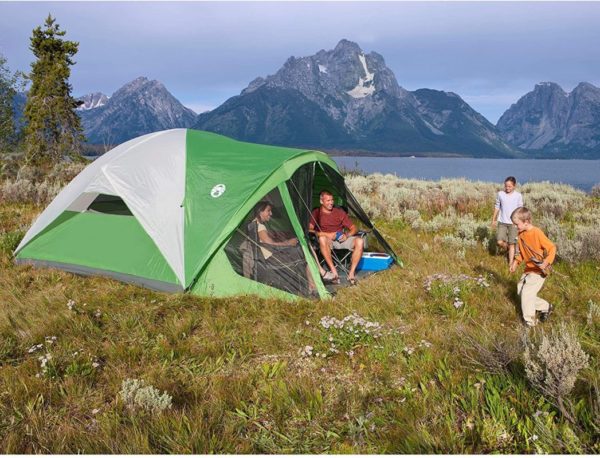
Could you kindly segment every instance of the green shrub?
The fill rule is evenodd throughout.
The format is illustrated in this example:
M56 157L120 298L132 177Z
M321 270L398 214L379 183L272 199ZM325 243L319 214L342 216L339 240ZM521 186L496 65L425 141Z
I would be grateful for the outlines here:
M13 253L24 236L26 232L19 230L15 231L0 233L0 254L3 254L9 256Z

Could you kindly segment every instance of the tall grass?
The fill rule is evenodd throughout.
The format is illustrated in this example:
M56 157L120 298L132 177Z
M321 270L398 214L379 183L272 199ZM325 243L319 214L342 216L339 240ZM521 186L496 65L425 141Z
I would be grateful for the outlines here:
M366 180L350 179L352 189L406 265L363 280L358 287L343 289L333 300L286 302L245 296L223 299L163 294L101 278L84 278L62 272L12 265L11 250L42 206L31 201L0 201L0 450L10 453L599 453L600 399L598 387L600 268L597 257L561 259L556 268L567 277L548 279L543 296L556 305L549 321L530 331L521 325L516 292L517 275L508 273L505 259L489 251L485 241L494 237L489 228L495 185L457 180L430 183L373 176ZM577 372L572 389L564 394L566 412L527 375L526 348L539 349L546 336L558 332L564 322L588 358L589 365ZM565 187L555 199L548 184L521 188L527 205L533 206L538 222L551 217L572 241L600 207L598 199Z
M447 245L462 250L478 243L491 248L494 234L490 227L495 195L502 188L497 184L456 179L449 179L437 181L425 181L399 178L393 175L374 174L369 176L351 175L346 179L349 187L371 217L392 220L402 220L418 231L436 233ZM541 227L559 246L559 258L571 263L600 259L600 233L597 222L600 218L600 205L597 199L567 185L543 182L526 184L517 189L523 194L524 204L534 212L534 224Z

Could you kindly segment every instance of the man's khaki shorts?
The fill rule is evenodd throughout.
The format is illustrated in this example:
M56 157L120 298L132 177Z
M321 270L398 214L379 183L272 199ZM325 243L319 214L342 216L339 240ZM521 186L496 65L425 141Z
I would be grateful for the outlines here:
M333 249L342 249L353 250L354 248L354 241L356 238L356 236L351 236L344 240L344 242L332 241L332 245Z
M497 241L504 241L510 244L516 244L518 236L518 230L516 225L512 224L498 223L496 237Z

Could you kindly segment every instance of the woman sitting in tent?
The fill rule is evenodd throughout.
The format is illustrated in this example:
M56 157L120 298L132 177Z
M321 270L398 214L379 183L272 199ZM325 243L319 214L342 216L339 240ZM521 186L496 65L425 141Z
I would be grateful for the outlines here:
M242 248L245 252L244 261L244 272L246 276L252 277L256 280L293 293L304 292L308 290L308 295L317 291L302 249L296 237L287 238L283 235L270 230L267 226L273 215L273 205L268 201L261 201L254 208L254 218L248 225L248 239Z

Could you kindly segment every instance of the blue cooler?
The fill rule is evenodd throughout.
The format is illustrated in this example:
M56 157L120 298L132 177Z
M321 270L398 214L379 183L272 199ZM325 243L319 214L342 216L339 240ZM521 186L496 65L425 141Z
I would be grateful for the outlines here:
M385 253L371 252L364 252L358 264L357 269L360 270L378 271L388 269L393 262L393 258L389 254Z

